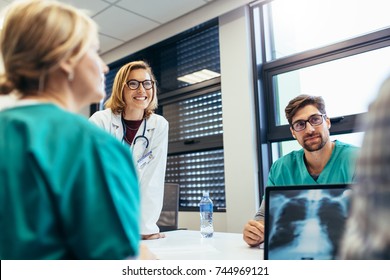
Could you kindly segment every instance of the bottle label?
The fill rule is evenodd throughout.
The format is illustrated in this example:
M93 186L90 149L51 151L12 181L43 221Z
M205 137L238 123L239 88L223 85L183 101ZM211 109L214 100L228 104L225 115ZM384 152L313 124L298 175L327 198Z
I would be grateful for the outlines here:
M211 204L201 204L200 207L200 212L213 212L213 205Z

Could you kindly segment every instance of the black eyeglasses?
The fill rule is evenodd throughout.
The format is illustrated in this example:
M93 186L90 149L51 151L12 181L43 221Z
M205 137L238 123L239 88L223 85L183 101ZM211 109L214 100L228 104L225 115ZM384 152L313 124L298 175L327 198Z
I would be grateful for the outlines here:
M306 127L306 123L308 122L313 126L318 126L322 124L324 119L327 116L324 114L313 114L306 120L298 120L294 122L291 126L292 127L294 131L298 132L304 130Z
M145 90L148 90L152 88L154 84L154 81L150 80L139 81L137 80L133 79L128 81L127 80L126 84L128 88L134 90L138 89L141 83L142 83L143 86Z

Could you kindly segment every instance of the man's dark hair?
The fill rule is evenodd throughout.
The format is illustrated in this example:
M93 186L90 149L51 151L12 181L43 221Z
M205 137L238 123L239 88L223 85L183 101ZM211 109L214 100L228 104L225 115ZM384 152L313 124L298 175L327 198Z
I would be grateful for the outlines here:
M291 126L292 124L292 119L298 110L308 105L314 105L322 114L326 114L325 105L325 103L322 97L320 96L303 95L299 95L290 101L288 105L286 106L285 110L285 114L288 121Z

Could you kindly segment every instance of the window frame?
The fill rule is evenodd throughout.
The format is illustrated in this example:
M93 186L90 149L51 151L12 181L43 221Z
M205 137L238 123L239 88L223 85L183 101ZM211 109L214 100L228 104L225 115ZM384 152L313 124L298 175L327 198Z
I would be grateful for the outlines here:
M168 92L159 96L159 107L162 108L162 116L164 112L164 105L172 104L183 100L200 96L209 93L217 91L221 91L221 77L217 77L212 79ZM168 148L168 156L184 154L184 153L199 152L223 149L223 134L212 135L177 141L169 141ZM179 211L184 212L198 212L200 208L188 206L184 207L179 205ZM226 212L226 208L214 207L213 212ZM226 202L226 192L225 194L225 204Z
M215 91L221 91L221 81L219 77L196 84L192 85L170 92L159 97L159 104L162 108L162 115L164 111L164 105L175 103L186 99L195 97L199 96ZM187 139L182 141L170 141L168 149L168 155L172 155L187 152L204 151L214 149L219 149L223 148L223 134L217 135L206 136L198 138Z
M276 126L276 104L273 77L279 74L304 68L310 66L316 65L359 54L390 46L390 28L389 28L327 46L286 57L263 64L262 70L259 74L258 79L264 80L264 87L268 100L267 105L268 125L267 142L276 142L293 139L289 129L289 125ZM366 113L345 115L344 119L336 118L331 118L332 126L331 135L348 133L360 131L356 126L356 120Z
M268 0L250 5L250 19L253 27L251 36L253 41L254 70L256 79L255 103L258 142L259 180L259 186L260 202L263 197L269 171L272 165L272 143L295 139L292 136L288 125L276 125L277 111L277 103L274 88L275 86L273 77L277 75L326 62L359 54L390 46L390 27L377 31L314 49L301 52L267 62L266 57L267 50L266 45L272 44L273 37L269 35L270 42L266 42L266 35L272 28L270 21L266 22L269 18L269 14L264 13L263 6L273 1ZM357 120L364 117L365 113L345 115L343 117L331 118L332 126L331 135L343 134L362 131L360 127L356 126ZM254 33L256 29L259 34L259 41L256 45L256 34ZM255 9L257 9L258 16L255 16ZM256 23L256 17L259 19Z

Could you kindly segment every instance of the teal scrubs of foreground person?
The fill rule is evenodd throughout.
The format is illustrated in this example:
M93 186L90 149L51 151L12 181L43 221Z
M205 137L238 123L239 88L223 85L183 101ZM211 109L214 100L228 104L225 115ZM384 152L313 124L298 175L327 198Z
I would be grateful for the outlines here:
M277 186L300 185L331 184L344 184L352 183L354 179L356 160L359 152L359 148L339 141L330 141L330 131L331 123L326 114L324 99L318 96L300 95L290 101L285 109L286 117L290 125L290 130L293 136L303 148L298 151L294 151L282 157L273 163L269 174L267 187ZM245 226L243 232L243 238L246 243L251 246L257 246L263 242L264 238L264 216L265 206L263 201L253 220L249 220Z
M0 36L0 46L4 69L0 76L0 94L7 96L14 93L17 99L0 111L0 259L14 260L47 259L133 259L148 255L144 246L140 248L139 237L140 200L138 180L130 151L122 146L116 139L88 122L87 118L76 114L83 108L104 99L104 76L109 70L98 54L99 44L96 24L83 12L63 3L46 0L13 1L7 8Z
M26 103L20 101L17 106L0 112L0 154L2 159L0 163L0 203L2 208L0 222L0 259L123 259L137 254L139 237L138 228L139 215L138 210L139 200L136 175L129 152L119 142L91 124L84 118L67 112L52 104Z

